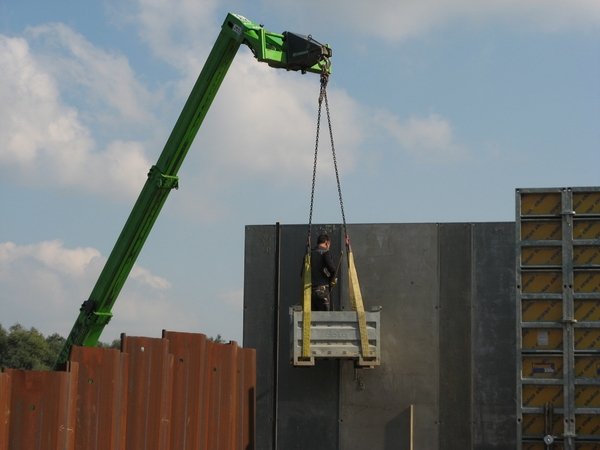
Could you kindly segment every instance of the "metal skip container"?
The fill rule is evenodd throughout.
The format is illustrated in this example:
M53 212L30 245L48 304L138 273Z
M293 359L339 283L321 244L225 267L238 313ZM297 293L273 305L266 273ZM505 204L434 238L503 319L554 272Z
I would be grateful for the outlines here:
M371 368L380 364L380 307L373 308L372 312L365 312L367 335L368 339L369 357L364 357L362 350L358 318L356 311L335 311L331 312L311 311L310 340L310 358L302 358L303 332L303 312L301 306L297 305L289 308L291 322L290 331L290 361L293 366L314 366L316 359L351 359L356 361L356 367Z

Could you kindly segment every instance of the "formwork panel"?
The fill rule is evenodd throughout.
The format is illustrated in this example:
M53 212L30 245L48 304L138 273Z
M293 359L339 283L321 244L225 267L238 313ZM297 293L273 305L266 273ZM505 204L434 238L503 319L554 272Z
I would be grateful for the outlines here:
M517 292L519 307L517 312L519 368L518 375L517 417L523 424L518 439L532 440L530 429L535 429L535 434L548 433L542 423L544 418L527 414L532 408L549 412L555 407L561 411L564 438L563 447L568 450L600 444L599 410L600 406L600 384L596 383L600 373L600 251L600 206L600 187L588 188L563 188L516 190L517 259ZM525 431L525 422L533 420L535 426ZM542 351L549 351L541 362L536 361ZM556 380L560 385L548 384Z
M575 350L585 350L600 349L600 328L577 328L574 332L574 345Z
M521 229L521 238L523 241L534 240L560 240L562 231L562 223L558 220L540 220L536 221L529 221L522 224Z
M128 357L115 349L92 348L88 347L73 347L69 357L69 361L79 363L79 370L77 392L77 411L75 441L75 450L116 450L125 449L127 400Z
M522 216L537 215L554 215L560 213L561 203L561 193L554 190L554 192L532 192L524 193L521 197L520 213Z
M548 450L548 446L544 443L536 442L524 442L522 445L521 449L524 450ZM564 449L563 445L559 442L555 441L552 450L562 450Z
M562 378L563 374L563 360L562 356L550 356L536 355L534 356L524 356L522 364L522 372L521 376L524 378L528 377L539 378Z
M514 265L515 255L515 223L496 222L494 223L474 223L472 229L472 307L471 311L472 323L472 368L473 374L472 397L473 450L508 449L516 448L516 426L514 406L516 384L513 375L517 365L514 349L515 323L514 317L515 293L514 289L515 279Z
M583 240L600 239L600 220L596 218L592 219L588 219L578 220L574 221L573 230L573 238L575 241L579 240Z
M521 321L526 322L557 321L562 319L563 311L562 300L522 300L522 306Z
M526 328L522 330L521 343L521 348L524 350L562 350L563 346L563 331L558 328Z
M553 271L546 271L542 272L521 273L521 292L524 293L550 294L551 293L562 293L562 285L563 281L561 272Z
M274 449L276 432L277 389L278 385L278 328L280 311L279 300L280 292L279 283L279 226L269 225L265 226L247 226L245 230L244 312L243 347L257 349L256 356L256 417L261 419L256 421L256 448L268 450Z
M350 361L341 364L340 448L409 449L401 444L408 442L408 412L414 404L413 431L413 448L434 449L440 446L439 386L441 370L437 350L440 341L439 330L439 308L438 239L439 227L435 224L386 224L382 225L351 225L349 229L366 308L373 305L381 305L381 365L371 370L356 370Z
M522 249L521 256L521 264L524 266L560 266L562 263L562 250L560 246L543 246L545 247L536 246L534 247L526 247Z
M513 223L446 225L448 240L439 247L440 224L379 224L350 225L348 229L366 309L381 305L381 365L371 370L356 369L352 361L321 360L309 368L290 368L289 363L289 307L300 303L300 270L306 247L306 225L282 225L280 240L276 237L276 227L247 227L245 278L253 292L245 288L244 343L250 336L264 367L258 367L259 385L268 387L257 402L272 401L270 415L258 418L257 439L265 449L281 448L381 449L402 448L411 433L413 448L439 449L448 447L454 429L441 415L440 404L444 404L445 417L450 417L452 404L462 411L454 417L462 442L469 441L474 450L515 448L517 424L515 420L515 289L515 227ZM340 225L313 225L313 241L322 229L333 237L334 256L345 247ZM333 305L347 309L346 265L342 262L339 281L334 292ZM441 329L447 339L467 338L470 342L441 343ZM540 247L556 245L551 238L543 242L531 240L529 245ZM459 401L450 397L458 394L450 386L463 386ZM276 246L281 250L279 256L265 253ZM440 292L445 292L445 304L440 303ZM275 319L271 314L275 307L280 313ZM440 247L447 256L440 259ZM448 312L442 317L445 306Z
M575 301L574 308L574 317L578 322L595 321L600 321L600 300L581 300Z
M278 307L277 326L269 342L271 349L277 343L276 374L276 426L275 434L271 436L277 449L305 449L322 448L335 449L339 448L338 428L339 424L339 389L340 377L338 360L323 360L309 368L298 368L290 366L290 337L292 324L290 323L289 308L302 302L301 270L306 247L308 229L306 225L290 225L280 228L280 249L278 263L280 270L278 299L274 299L268 310L274 305ZM343 247L343 240L340 226L312 224L312 243L323 232L327 232L331 238L331 252L337 256ZM338 285L332 295L332 303L337 310L340 306L340 292L344 289L345 265L343 261L338 278ZM362 269L357 261L357 268L360 278ZM257 348L258 354L262 350Z
M596 191L592 191L590 192L573 192L573 211L577 214L600 214L600 192Z
M575 245L573 253L573 262L576 267L582 266L593 265L600 265L600 246L579 246Z
M521 430L522 434L525 439L535 436L539 437L539 443L543 443L542 439L545 434L545 429L546 421L543 414L523 414L522 419L522 426ZM554 414L552 421L552 431L553 435L560 435L564 433L564 416L560 414Z
M523 398L522 405L524 407L540 407L547 403L551 402L556 407L562 407L564 403L564 395L563 386L533 385L524 384L522 388L523 389L522 398Z
M465 372L471 373L471 342L472 280L462 275L472 272L472 224L440 224L438 241L440 281L439 290L439 309L440 387L440 413L439 417L440 449L446 450L472 448L471 424L472 420L471 403L472 379L463 377Z
M576 378L600 378L600 355L596 356L592 356L586 355L581 356L575 355L575 367L574 373Z

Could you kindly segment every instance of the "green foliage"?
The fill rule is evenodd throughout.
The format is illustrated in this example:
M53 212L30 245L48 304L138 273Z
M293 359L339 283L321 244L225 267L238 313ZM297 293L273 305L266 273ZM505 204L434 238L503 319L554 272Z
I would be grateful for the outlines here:
M18 323L9 328L8 332L0 325L0 368L4 367L21 370L49 370L53 367L59 353L65 343L66 339L57 333L52 334L46 338L35 328L26 329ZM99 342L97 346L104 348L113 348L120 349L120 339L116 339L110 344Z
M5 343L1 344L0 361L0 366L16 369L31 370L47 370L51 368L54 362L56 355L43 335L36 328L26 329L18 323L9 328L9 332L7 335L5 330L0 331L6 338L0 338ZM55 339L55 334L50 338Z
M211 341L215 343L226 343L226 341L222 338L220 334L216 334L218 335L215 337L211 337L207 338Z
M102 342L99 341L96 345L96 347L102 348L113 349L120 349L121 347L121 340L119 339L115 339L110 344Z

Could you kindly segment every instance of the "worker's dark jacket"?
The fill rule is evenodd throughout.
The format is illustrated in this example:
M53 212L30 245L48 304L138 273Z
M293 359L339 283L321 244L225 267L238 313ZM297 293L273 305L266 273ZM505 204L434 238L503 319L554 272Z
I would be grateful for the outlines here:
M312 285L313 287L322 286L329 286L330 282L334 277L336 268L333 261L331 253L328 249L316 246L311 252L311 267Z

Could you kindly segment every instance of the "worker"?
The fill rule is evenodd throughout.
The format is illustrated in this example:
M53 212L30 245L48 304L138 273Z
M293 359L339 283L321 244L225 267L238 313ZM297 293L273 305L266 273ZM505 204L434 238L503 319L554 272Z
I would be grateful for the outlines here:
M312 289L311 303L313 311L332 311L330 299L330 288L336 284L337 280L336 267L334 264L330 250L330 238L327 234L323 234L318 237L316 246L311 252L311 267Z

